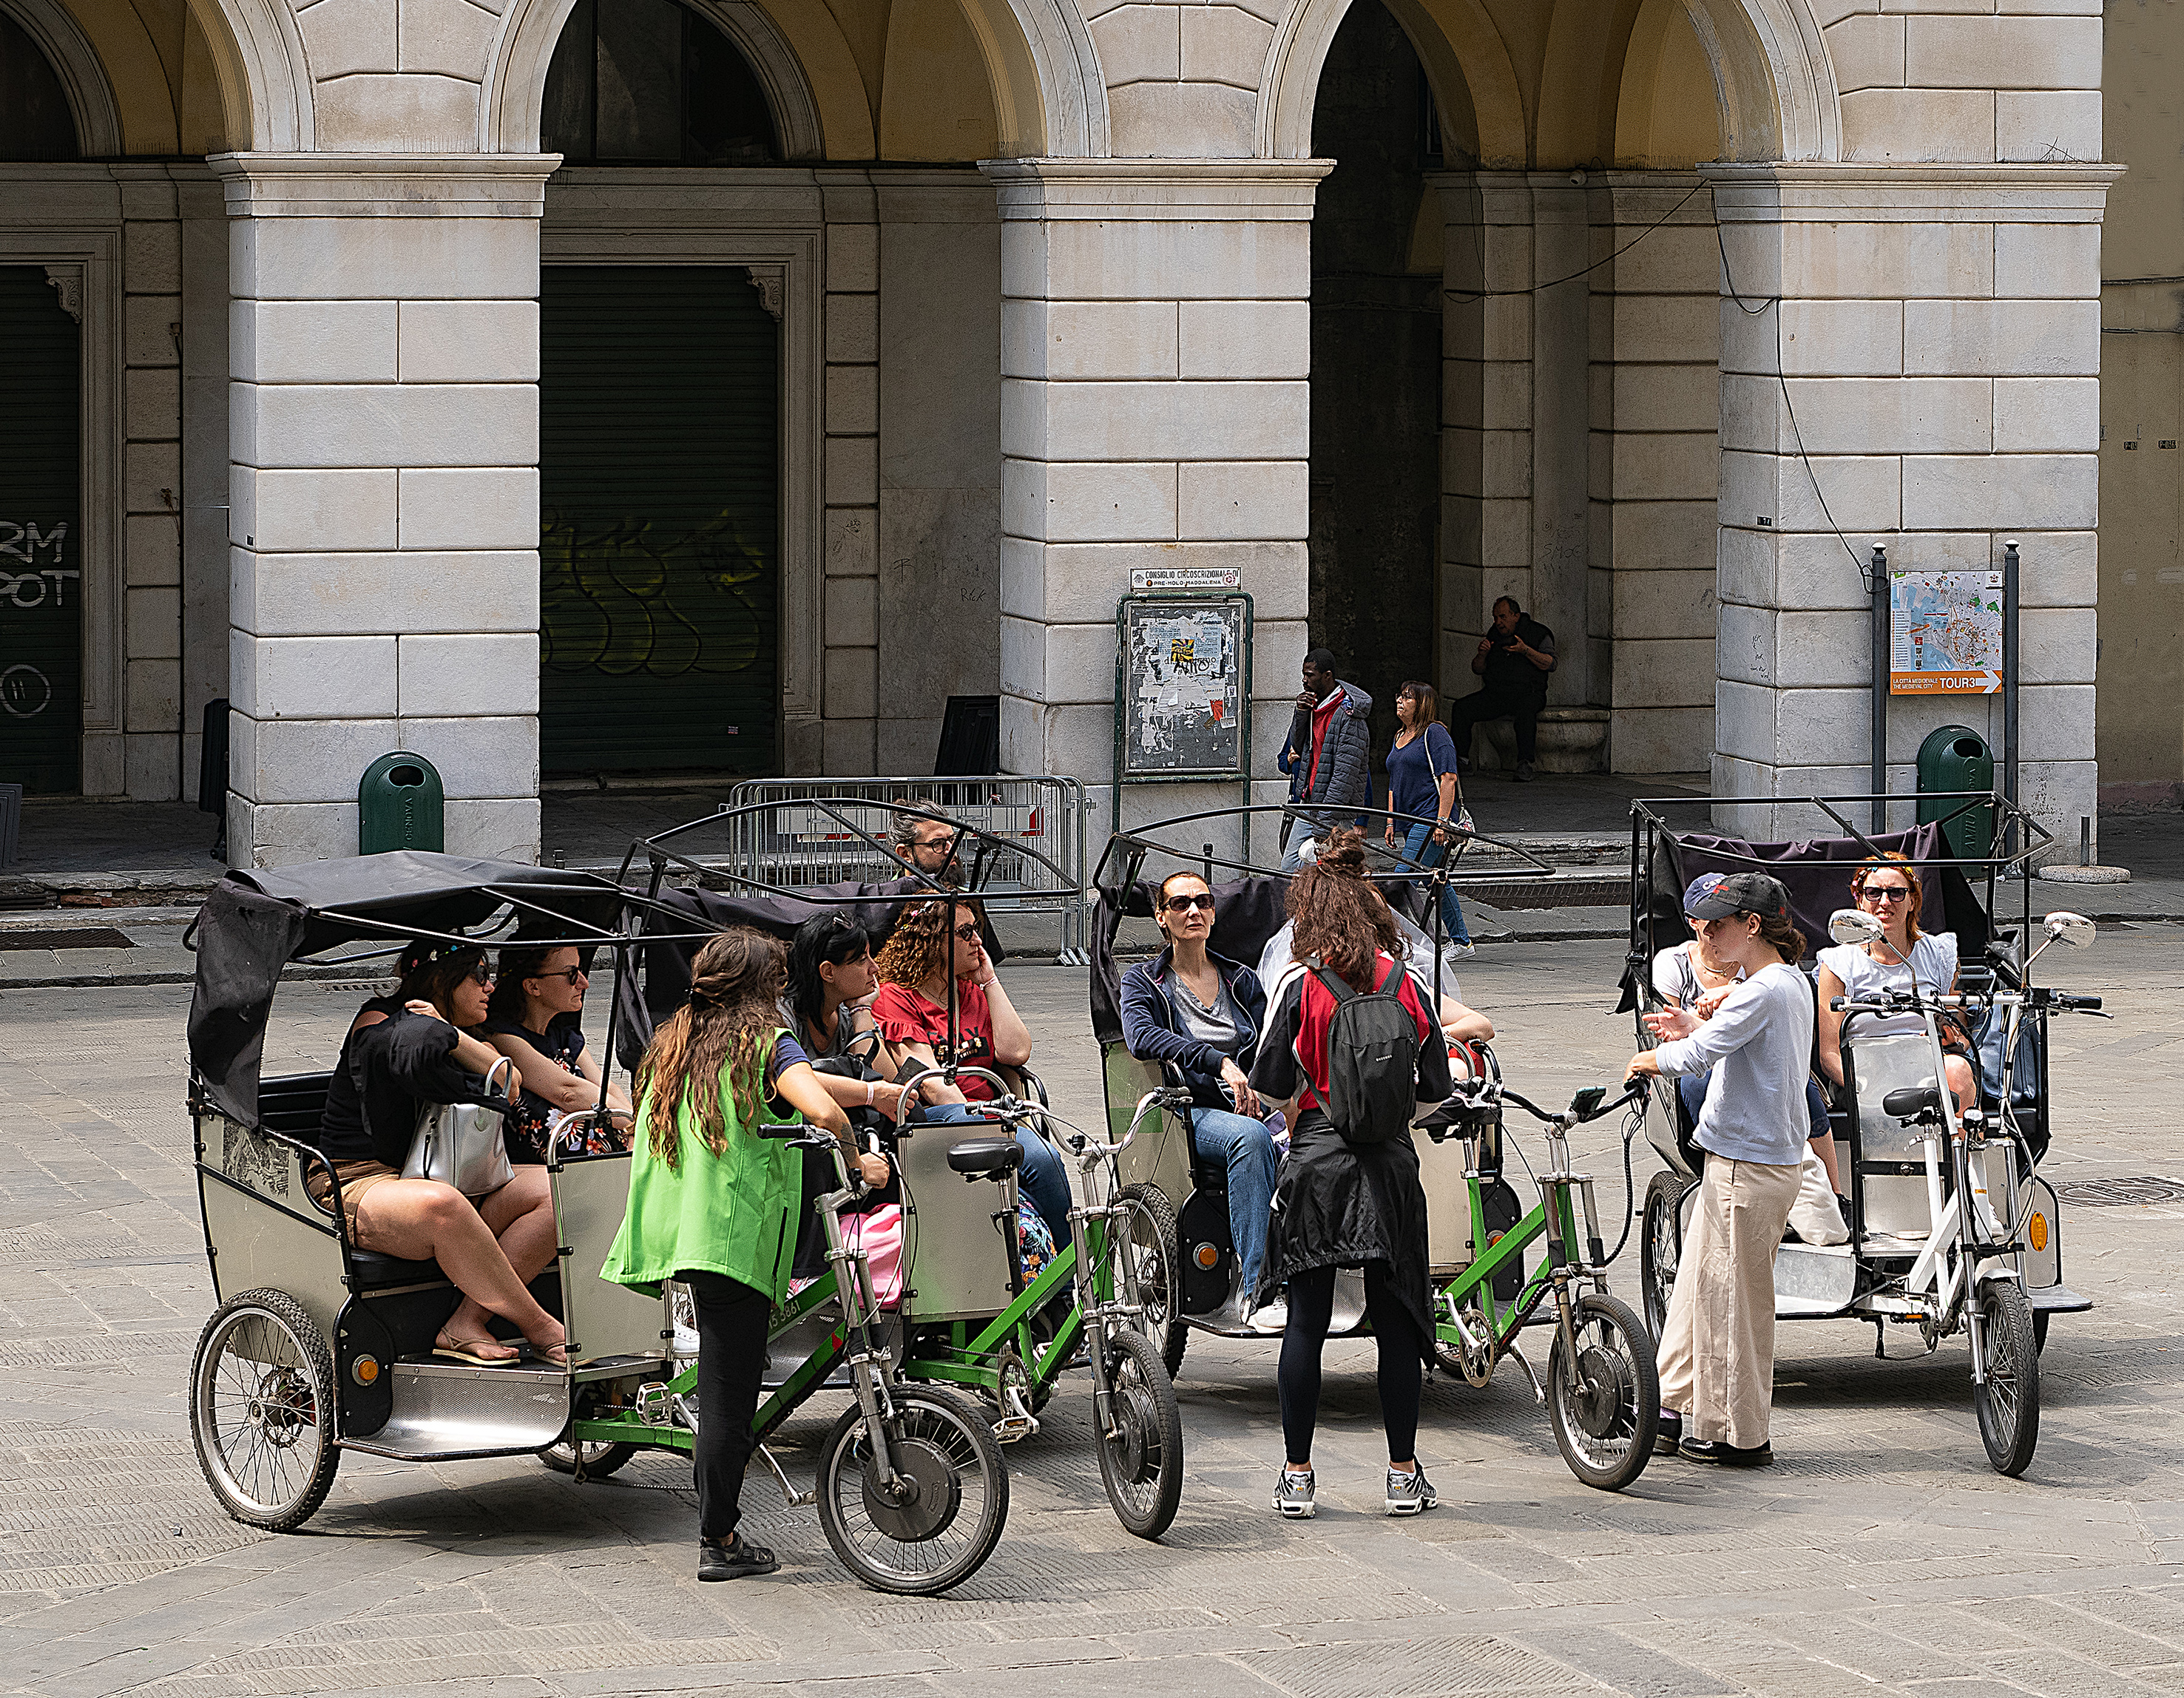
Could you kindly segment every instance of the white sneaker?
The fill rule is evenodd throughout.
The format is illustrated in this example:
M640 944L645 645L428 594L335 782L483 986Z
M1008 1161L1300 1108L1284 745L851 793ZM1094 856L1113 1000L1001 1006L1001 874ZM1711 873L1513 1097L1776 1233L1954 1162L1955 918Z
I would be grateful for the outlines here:
M1246 1322L1254 1332L1264 1335L1279 1335L1285 1330L1288 1317L1287 1305L1284 1299L1278 1298L1269 1303L1252 1310L1247 1317Z
M1422 1467L1407 1473L1391 1469L1386 1473L1385 1510L1389 1516L1412 1516L1437 1506L1438 1499Z

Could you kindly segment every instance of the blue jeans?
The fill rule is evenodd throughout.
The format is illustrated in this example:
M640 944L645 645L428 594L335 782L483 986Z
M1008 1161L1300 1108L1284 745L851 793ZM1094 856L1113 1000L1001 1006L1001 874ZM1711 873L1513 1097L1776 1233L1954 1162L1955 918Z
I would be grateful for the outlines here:
M1072 1199L1066 1169L1060 1156L1042 1139L1027 1128L1013 1134L1023 1156L1017 1175L1020 1190L1053 1233L1057 1250L1072 1243L1069 1217ZM960 1123L979 1116L980 1105L975 1103L928 1105L922 1112L927 1124Z
M1439 866L1447 854L1447 845L1431 843L1433 827L1421 824L1411 827L1400 850L1407 862L1429 868ZM1442 926L1446 941L1468 947L1471 942L1454 885L1444 885L1440 894Z
M1318 828L1308 820L1300 817L1291 822L1285 838L1280 870L1284 875L1294 875L1303 865L1301 856L1301 849L1305 842L1317 834Z
M1247 1299L1256 1285L1266 1248L1272 1200L1276 1185L1278 1161L1270 1132L1263 1122L1228 1111L1197 1108L1190 1111L1194 1148L1202 1160L1224 1161L1227 1172L1228 1204L1234 1245L1240 1267L1241 1282L1238 1289Z

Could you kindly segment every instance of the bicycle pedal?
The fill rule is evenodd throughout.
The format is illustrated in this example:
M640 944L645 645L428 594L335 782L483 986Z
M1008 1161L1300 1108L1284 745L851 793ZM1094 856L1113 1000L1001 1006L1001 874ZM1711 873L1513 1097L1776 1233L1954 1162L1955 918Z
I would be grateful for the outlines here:
M992 1427L993 1435L997 1444L1008 1445L1039 1434L1041 1424L1036 1417L1028 1415L1006 1417L994 1422Z
M757 1452L772 1473L783 1492L788 1507L798 1508L814 1506L817 1500L816 1487L806 1491L800 1491L792 1484L781 1464L767 1447L761 1444L757 1447Z

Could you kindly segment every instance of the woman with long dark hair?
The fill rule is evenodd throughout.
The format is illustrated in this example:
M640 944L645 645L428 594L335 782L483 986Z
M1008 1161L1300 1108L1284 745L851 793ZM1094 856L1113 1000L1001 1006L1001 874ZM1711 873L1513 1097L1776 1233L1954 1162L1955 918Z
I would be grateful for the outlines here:
M603 1075L597 1058L588 1051L580 1020L590 979L578 949L516 944L500 949L495 983L478 1035L515 1063L520 1087L507 1127L510 1159L520 1163L543 1163L549 1152L549 1126L560 1127L565 1154L607 1152L627 1147L621 1135L629 1124L630 1105L620 1087L606 1088L606 1122L581 1118L600 1106Z
M815 1061L834 1064L819 1073L822 1084L844 1109L871 1108L891 1122L898 1122L904 1088L892 1082L893 1069L871 1013L879 985L870 933L854 915L836 910L804 921L792 938L788 955L788 1004L799 1039Z
M435 1339L435 1353L477 1367L513 1364L521 1352L491 1332L489 1317L498 1316L519 1329L538 1358L558 1366L564 1361L564 1329L526 1289L553 1260L555 1243L550 1194L543 1166L518 1166L511 1181L474 1200L438 1181L402 1177L421 1110L427 1105L477 1100L482 1077L501 1059L493 1048L464 1031L483 1019L493 977L482 948L418 942L402 952L394 993L365 1001L344 1039L326 1096L317 1145L334 1170L350 1241L357 1248L404 1260L435 1260L463 1296ZM315 1168L305 1183L313 1201L331 1212L334 1180Z
M1378 1350L1379 1395L1389 1451L1384 1507L1390 1515L1414 1515L1438 1500L1414 1453L1423 1367L1432 1360L1434 1322L1429 1290L1426 1203L1408 1126L1338 1127L1328 1112L1333 1066L1329 1037L1337 1006L1351 994L1393 994L1416 1029L1412 1095L1419 1106L1440 1104L1453 1089L1443 1033L1428 988L1404 966L1404 942L1385 902L1368 877L1363 837L1351 827L1332 831L1317 858L1292 879L1286 902L1294 928L1291 965L1275 983L1250 1084L1262 1102L1283 1105L1293 1133L1281 1172L1256 1294L1263 1304L1286 1283L1289 1298L1278 1378L1287 1453L1273 1505L1284 1517L1310 1517L1315 1510L1312 1449L1337 1269L1361 1266Z
M733 928L708 940L692 963L690 999L659 1026L636 1073L638 1108L627 1210L601 1277L649 1292L670 1278L684 1283L694 1298L700 1342L699 1381L700 1420L694 1456L700 1519L699 1580L724 1580L773 1571L777 1557L738 1534L740 1484L755 1443L750 1428L766 1357L770 1311L786 1299L796 1237L790 1218L801 1200L801 1152L759 1134L764 1125L803 1121L833 1130L869 1184L885 1182L886 1163L856 1153L846 1116L820 1083L802 1049L780 1022L785 957L778 942L755 930Z
M1784 885L1763 873L1728 875L1689 905L1702 949L1722 973L1742 975L1703 1019L1695 1009L1674 1007L1644 1018L1659 1045L1630 1058L1628 1077L1674 1077L1711 1072L1693 1141L1707 1153L1690 1237L1685 1245L1658 1352L1662 1424L1658 1445L1696 1461L1747 1467L1769 1463L1775 1300L1772 1263L1800 1189L1810 1124L1805 1091L1814 1033L1814 993L1797 966L1804 951Z

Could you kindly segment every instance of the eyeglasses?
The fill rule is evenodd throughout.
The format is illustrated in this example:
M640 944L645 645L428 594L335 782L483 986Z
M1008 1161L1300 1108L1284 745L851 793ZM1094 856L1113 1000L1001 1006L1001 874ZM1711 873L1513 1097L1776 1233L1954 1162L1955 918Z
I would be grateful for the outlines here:
M1169 910L1180 912L1200 909L1211 912L1215 909L1215 899L1211 894L1197 894L1172 897L1167 899L1166 905Z
M1909 887L1902 885L1876 886L1867 885L1862 888L1859 893L1861 899L1875 901L1908 901L1911 894Z
M573 966L568 969L550 972L543 972L531 976L538 980L562 979L573 985L580 979L588 981L588 971L581 966Z
M494 983L494 976L488 962L481 958L465 976L482 986L489 986Z
M981 930L976 922L971 922L955 927L953 933L954 937L961 941L969 942L978 940Z

